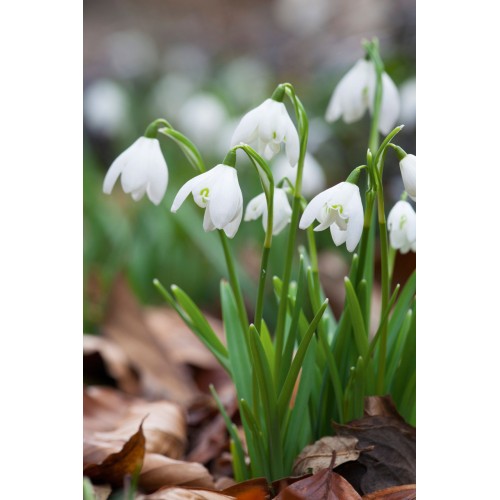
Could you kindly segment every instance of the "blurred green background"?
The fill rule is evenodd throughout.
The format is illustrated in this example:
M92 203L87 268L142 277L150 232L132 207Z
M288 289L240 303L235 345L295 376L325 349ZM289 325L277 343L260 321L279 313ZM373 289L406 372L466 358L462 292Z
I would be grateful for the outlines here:
M160 139L169 170L169 183L166 196L159 208L152 205L147 198L136 203L116 185L111 196L102 194L103 177L114 158L141 135L150 121L163 116L198 145L208 168L222 161L229 147L230 137L240 117L268 97L278 83L288 81L294 85L307 110L310 122L309 150L324 171L325 183L321 190L343 180L351 169L364 162L369 128L368 114L358 124L326 123L323 115L336 83L363 53L360 40L378 36L386 69L401 92L401 123L406 124L398 143L409 152L415 153L415 1L283 0L148 0L84 0L84 332L97 332L105 310L109 290L118 273L124 272L142 304L162 303L151 281L156 277L166 285L177 283L203 308L217 314L219 278L227 275L217 234L202 232L202 211L189 199L174 216L169 210L177 189L195 173L172 141ZM260 221L242 223L231 245L240 258L242 279L249 298L253 300L264 231ZM397 160L389 156L385 172L387 212L403 191ZM238 168L245 204L261 190L251 166ZM270 272L280 275L286 231L274 238ZM327 230L318 234L319 247L347 259L344 247L336 249ZM266 308L273 308L273 301L266 301Z

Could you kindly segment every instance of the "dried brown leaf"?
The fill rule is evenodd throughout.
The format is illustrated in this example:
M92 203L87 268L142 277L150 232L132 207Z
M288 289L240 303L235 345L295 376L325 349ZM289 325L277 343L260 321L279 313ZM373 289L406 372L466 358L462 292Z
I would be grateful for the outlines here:
M359 459L355 462L344 463L335 470L342 475L363 495L394 486L412 484L416 482L416 435L415 428L407 424L397 412L390 398L370 397L365 405L370 415L358 420L353 421L346 425L335 425L338 435L346 437L354 437L359 440L358 449L372 448L360 455Z
M145 457L143 467L139 479L139 487L149 493L155 491L164 486L191 486L205 488L214 488L213 478L205 467L199 463L179 461L157 454L147 453Z
M187 367L176 362L174 353L170 350L166 350L147 324L145 316L123 277L115 282L110 295L106 317L103 326L103 330L106 338L111 339L122 348L141 377L141 387L143 395L150 399L167 399L188 405L199 396L200 392L196 386Z
M84 389L84 462L96 460L96 456L104 454L127 440L137 428L140 422L144 420L143 429L146 440L146 451L167 455L173 458L180 458L183 454L186 443L186 427L184 411L176 404L165 401L148 402L141 399L124 395L112 388L91 387Z
M276 498L280 500L304 499L311 500L361 500L361 498L351 485L341 476L332 471L330 467L313 475L294 483L283 490Z
M96 483L106 483L115 487L122 486L125 475L131 475L138 472L141 469L145 453L145 440L141 424L138 431L130 437L130 438L118 452L110 454L103 462L96 464L88 464L84 469L84 475Z
M396 486L377 491L363 496L363 500L416 500L416 487L415 483L410 485Z
M131 394L138 394L140 389L139 379L137 373L132 369L130 361L127 356L121 348L113 342L102 337L94 335L83 335L83 366L84 380L88 381L111 382L125 392Z
M313 444L306 447L300 454L295 461L293 468L293 474L298 475L309 473L315 473L330 466L333 452L335 452L335 462L333 468L345 462L358 459L360 452L356 447L358 439L353 437L327 436L317 441Z

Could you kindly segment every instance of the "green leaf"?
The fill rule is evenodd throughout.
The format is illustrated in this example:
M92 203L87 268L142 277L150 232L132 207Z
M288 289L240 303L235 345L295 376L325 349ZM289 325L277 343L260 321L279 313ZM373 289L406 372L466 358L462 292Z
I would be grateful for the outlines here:
M401 363L405 363L406 361L402 356L402 352L406 342L408 334L410 330L412 322L413 311L410 309L407 313L397 339L392 350L388 353L387 370L386 368L385 382L388 390L392 382L396 370Z
M236 428L229 417L213 385L210 384L209 388L216 402L218 408L224 420L227 429L231 437L234 448L233 461L236 456L238 460L238 466L234 467L235 477L241 476L236 481L242 481L249 478L248 470L245 464L243 447ZM239 465L243 463L243 467Z
M414 271L406 283L401 292L388 325L388 338L387 347L390 352L403 323L407 312L415 295L416 287L416 271Z
M308 404L315 385L315 373L317 369L315 361L316 355L316 342L314 336L311 341L311 345L306 354L302 367L300 381L293 408L288 411L288 417L286 422L283 440L284 446L284 456L285 470L291 470L294 460L300 452L312 439L312 426Z
M244 399L240 399L240 406L241 414L247 436L249 435L247 430L252 434L252 440L247 440L247 444L249 448L249 452L251 457L251 467L253 477L262 477L271 478L271 471L269 470L267 458L269 454L266 448L263 434L257 421L248 403ZM256 450L252 452L252 447Z
M176 300L188 315L193 323L203 334L212 347L223 356L227 357L228 353L226 348L220 340L201 311L186 293L176 285L172 285L171 288Z
M253 367L250 358L249 340L246 332L243 330L239 316L235 298L232 289L228 282L222 280L220 287L223 320L227 343L232 377L237 390L238 396L247 400L252 404L253 400L252 389L252 375Z
M266 425L266 434L269 440L269 447L271 463L271 472L273 478L282 476L285 472L283 469L282 450L282 445L280 437L280 426L278 421L277 406L277 400L272 375L260 338L259 334L253 325L250 325L249 332L250 346L253 365L257 378Z
M296 354L293 360L278 399L278 409L279 419L282 420L289 402L308 347L312 337L321 318L328 304L328 299L326 299L312 320L305 335L300 344Z
M366 357L369 347L369 343L363 319L363 314L360 305L351 282L347 277L343 280L345 281L346 295L347 303L349 307L349 314L353 328L354 336L358 352L364 359Z
M261 330L260 335L263 347L269 364L272 370L273 365L274 361L274 346L271 338L270 333L265 322L266 321L262 321L261 326Z
M177 289L180 298L179 305L170 294L156 278L153 282L155 286L168 303L173 307L185 323L214 355L228 373L230 373L230 369L227 349L217 336L202 313L186 294L179 289ZM194 319L190 312L194 314Z

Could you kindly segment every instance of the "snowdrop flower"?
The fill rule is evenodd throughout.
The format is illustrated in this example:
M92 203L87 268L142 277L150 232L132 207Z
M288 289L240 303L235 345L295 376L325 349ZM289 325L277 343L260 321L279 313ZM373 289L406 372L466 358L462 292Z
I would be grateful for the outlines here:
M193 178L183 185L176 196L170 210L175 213L191 192L196 204L205 209L203 227L205 231L211 231L217 229L222 229L230 239L235 235L241 222L243 211L243 197L238 181L236 168L227 165L219 164L208 171Z
M129 100L125 91L121 86L109 79L100 79L91 83L84 92L83 111L86 124L94 133L102 135L106 137L112 138L117 136L126 129L129 122Z
M403 254L407 253L410 249L415 252L416 250L416 213L410 204L406 201L398 201L389 213L387 221L387 225L390 235L390 243L392 248L399 250Z
M325 188L326 184L325 175L321 167L314 157L308 153L305 154L304 167L302 181L302 193L307 197L313 196ZM288 161L283 157L279 157L273 166L273 172L276 184L286 176L294 185L296 180L297 169L291 167Z
M411 154L407 154L400 162L400 167L403 181L405 189L408 194L412 200L416 201L416 156Z
M312 224L316 218L320 223L314 230L319 231L323 230L329 227L334 243L338 246L346 242L347 251L352 252L359 242L363 228L363 208L360 194L358 186L349 182L342 182L324 191L311 200L305 209L299 224L300 229L305 229Z
M273 235L279 234L291 220L292 209L289 203L285 190L278 188L274 189L273 206ZM267 212L267 201L264 193L261 193L250 201L247 206L244 219L246 221L255 220L262 216L262 220L264 231L267 230L268 217Z
M141 137L114 160L105 177L102 190L106 194L110 194L119 176L121 175L121 184L125 193L131 193L132 198L137 202L146 194L155 205L159 205L165 194L168 181L168 171L166 162L161 151L158 139L154 138Z
M332 122L342 117L346 123L352 123L361 119L367 108L373 113L373 104L376 86L376 71L373 62L361 58L354 66L341 80L334 91L328 106L325 117L327 121ZM391 131L395 124L400 112L400 103L398 91L392 79L384 72L382 76L382 98L379 122L379 132L385 135Z
M234 133L231 142L231 146L235 146L241 143L245 143L251 146L261 155L266 159L269 160L280 151L281 142L286 144L286 153L291 166L296 167L298 160L300 147L298 133L289 115L283 102L279 102L271 98L269 98L260 105L244 115Z

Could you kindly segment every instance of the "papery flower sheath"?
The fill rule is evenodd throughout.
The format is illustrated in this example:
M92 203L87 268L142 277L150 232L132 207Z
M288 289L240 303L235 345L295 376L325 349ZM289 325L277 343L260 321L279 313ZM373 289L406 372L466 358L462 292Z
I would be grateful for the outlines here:
M321 223L314 230L319 231L330 228L333 241L338 246L346 242L347 251L352 252L358 244L363 230L363 208L360 194L358 186L349 182L342 182L326 190L314 197L307 206L301 218L299 225L300 229L305 229L312 224L315 219Z
M168 182L168 171L166 162L161 151L158 139L154 138L141 137L114 160L105 177L102 190L106 194L110 194L119 176L121 175L121 184L124 192L129 193L136 202L146 194L155 205L159 205L165 194Z
M279 102L270 98L243 116L233 135L231 142L232 147L242 143L248 144L257 151L260 155L269 160L280 151L281 143L285 144L287 157L292 167L296 166L298 161L300 145L297 131L291 119L283 102Z
M273 203L273 235L279 234L291 220L292 209L288 200L286 193L283 189L277 188L274 190ZM266 232L268 219L267 201L264 193L261 193L250 201L246 208L244 220L247 221L255 220L261 217L264 230Z
M405 189L408 194L412 200L416 201L416 156L411 154L407 154L400 162L400 167L403 181Z
M222 229L230 239L235 236L241 222L243 211L243 198L237 175L236 168L223 164L219 164L208 171L193 178L184 184L177 194L170 210L175 213L191 193L196 204L205 209L203 227L205 231L211 231L217 229Z
M376 85L376 72L373 62L360 58L353 67L340 81L333 93L326 112L325 119L331 123L342 117L346 123L352 123L362 118L367 108L372 114ZM391 78L384 72L382 76L382 97L378 128L381 133L385 135L391 131L395 124L400 112L400 102L398 90Z
M403 254L407 253L410 249L415 252L416 250L416 214L412 206L406 201L401 200L396 203L389 213L387 220L387 226L389 233L391 247L399 251Z

